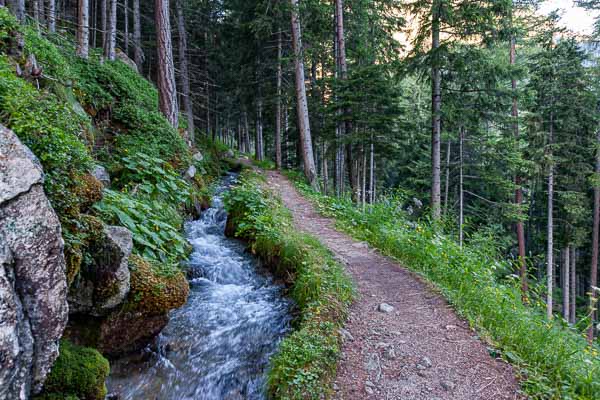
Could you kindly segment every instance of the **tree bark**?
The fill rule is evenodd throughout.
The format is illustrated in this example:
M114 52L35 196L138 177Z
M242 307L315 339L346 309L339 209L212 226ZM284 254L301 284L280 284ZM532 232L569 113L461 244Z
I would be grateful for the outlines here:
M129 4L128 0L123 0L124 8L124 52L127 56L129 53Z
M547 317L550 319L553 315L553 293L554 275L553 246L553 208L554 186L554 167L552 157L553 127L553 117L552 113L550 118L549 139L549 143L548 158L550 163L549 168L547 190L548 188L547 221Z
M576 251L575 246L570 246L570 269L569 267L570 274L570 286L570 294L569 292L570 304L569 321L572 325L576 323L576 274Z
M374 203L375 181L375 161L374 140L373 133L371 133L370 142L370 168L369 191L369 203L372 204Z
M563 262L563 289L562 287L563 300L562 309L563 313L563 317L567 322L570 321L570 271L569 271L571 263L570 262L570 246L568 246L564 249Z
M440 159L441 121L441 106L442 102L441 95L441 81L440 58L438 53L440 45L440 0L432 0L432 50L433 54L432 61L432 128L431 149L432 177L431 200L432 216L434 220L439 220L441 213L441 189L440 172L441 163Z
M178 128L178 108L173 56L169 12L169 0L155 0L155 15L157 35L157 43L158 71L157 78L159 97L159 104L160 110L172 126Z
M446 163L445 183L444 202L444 210L443 215L446 216L448 211L448 207L450 179L450 172L451 150L451 140L448 140L447 146Z
M143 58L141 38L141 23L140 4L140 0L133 0L133 33L134 55L134 61L137 66L140 73L142 72L143 64Z
M255 158L259 161L264 161L263 142L263 128L262 123L263 125L262 118L262 99L259 98L257 102L257 117L256 124L255 147Z
M107 20L108 10L108 3L106 3L110 0L101 0L100 8L101 18L101 30L102 48L105 49L106 47L108 35L107 28L108 24Z
M179 71L184 110L186 114L190 141L194 146L195 142L195 133L194 120L193 105L191 95L189 69L187 55L188 51L187 46L187 33L185 23L185 17L183 11L183 0L176 0L176 7L179 42Z
M10 11L14 14L18 21L23 22L24 22L25 18L25 0L9 0L9 3L8 1Z
M245 110L243 113L243 121L244 141L244 152L246 153L250 153L251 146L250 143L250 138L249 125L247 113Z
M47 11L47 24L49 32L53 33L56 32L56 4L55 0L48 0ZM19 0L20 3L21 1L24 5L24 0ZM23 9L24 11L24 6Z
M335 0L335 31L334 50L336 61L336 77L342 80L347 80L347 67L344 22L344 4L343 0ZM336 153L336 193L338 197L344 192L344 171L346 162L345 158L344 137L350 133L351 123L347 121L342 120L342 116L349 111L340 109L338 112L338 121L336 127L337 150ZM349 168L352 169L350 162L351 158L348 158ZM353 171L350 175L353 176ZM353 183L351 178L351 184Z
M33 17L36 22L36 23L40 21L40 0L33 0L32 7L33 13ZM0 3L0 7L4 5L3 1L1 1Z
M109 0L108 19L106 40L104 50L104 57L110 61L114 61L116 57L116 47L117 13L117 0Z
M464 128L460 126L459 149L460 167L459 176L459 244L461 248L463 247L464 233L463 229L464 223L464 175L463 171L464 159Z
M597 284L598 260L599 252L600 220L600 129L597 130L597 144L599 147L596 153L595 178L594 189L593 222L592 241L590 275L590 313L591 323L587 330L587 338L590 344L592 344L595 336L595 313L597 298L597 294L596 290Z
M79 0L78 20L77 41L77 55L83 58L87 59L89 55L89 0Z
M282 92L282 80L283 76L282 59L282 34L280 29L277 35L277 91L276 114L275 146L275 157L277 170L281 170L282 166L281 132L282 128L282 98L281 100Z
M295 79L296 91L297 109L299 125L299 133L301 144L305 175L310 185L316 190L318 190L318 185L316 177L316 170L314 160L306 93L304 68L300 19L299 21L298 0L290 0L292 8L291 13L292 37L295 65Z

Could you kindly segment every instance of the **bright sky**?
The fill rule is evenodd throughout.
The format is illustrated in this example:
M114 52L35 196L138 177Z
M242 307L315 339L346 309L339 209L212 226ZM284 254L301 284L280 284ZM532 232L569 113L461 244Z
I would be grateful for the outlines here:
M549 0L544 2L540 8L541 13L547 14L556 9L561 9L559 14L562 15L561 21L562 25L575 32L585 34L589 34L593 31L594 17L596 14L575 6L573 0Z

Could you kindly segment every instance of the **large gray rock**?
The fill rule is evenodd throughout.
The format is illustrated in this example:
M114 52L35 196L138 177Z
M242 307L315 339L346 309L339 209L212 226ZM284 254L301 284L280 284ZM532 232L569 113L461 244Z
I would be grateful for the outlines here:
M136 72L138 72L139 74L138 68L135 62L126 54L121 50L118 47L116 50L116 58L121 61L123 62Z
M105 188L109 187L111 183L110 178L110 176L108 172L104 167L100 165L95 165L91 172L91 175L95 177L98 181L100 181Z
M93 260L83 264L80 273L72 284L69 295L70 313L83 313L95 316L101 316L106 315L125 300L130 289L130 273L128 265L128 260L133 247L132 234L128 229L117 226L106 226L102 235L90 246L90 251L93 256Z
M0 400L27 399L31 393L40 391L45 378L58 354L58 343L66 324L68 315L67 288L60 223L43 191L43 173L39 163L33 155L19 140L13 132L0 125Z

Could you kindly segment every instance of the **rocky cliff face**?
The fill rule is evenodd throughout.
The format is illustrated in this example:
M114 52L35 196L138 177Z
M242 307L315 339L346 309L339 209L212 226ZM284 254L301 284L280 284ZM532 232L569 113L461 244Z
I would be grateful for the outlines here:
M0 125L0 400L28 399L31 392L40 391L45 378L58 354L58 343L68 319L67 286L60 223L43 191L43 171L36 158L19 140L13 132Z

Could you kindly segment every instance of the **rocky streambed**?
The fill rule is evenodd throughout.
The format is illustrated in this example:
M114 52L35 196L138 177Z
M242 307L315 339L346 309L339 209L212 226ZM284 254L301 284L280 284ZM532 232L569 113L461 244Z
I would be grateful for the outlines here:
M282 287L274 282L266 271L262 269L256 259L246 252L244 244L228 238L224 234L227 216L223 206L222 195L237 177L232 174L225 179L213 199L213 206L205 212L199 220L188 223L186 227L187 236L194 249L189 262L190 292L186 305L172 312L169 323L158 337L156 343L137 355L119 359L112 363L112 373L108 381L109 391L122 399L194 399L213 400L236 399L263 399L269 358L276 350L279 342L289 329L291 304L282 294Z

